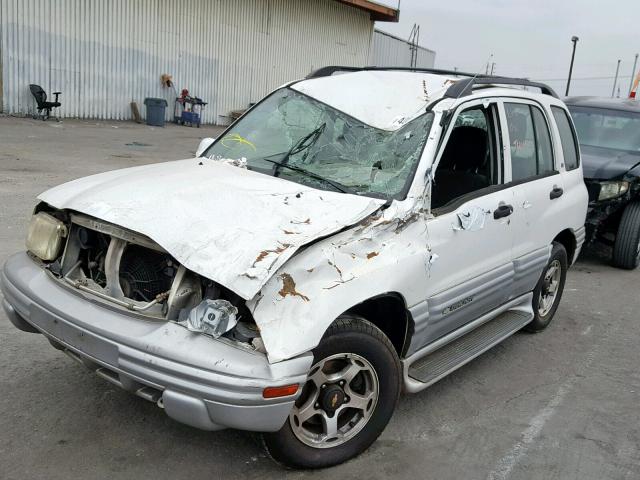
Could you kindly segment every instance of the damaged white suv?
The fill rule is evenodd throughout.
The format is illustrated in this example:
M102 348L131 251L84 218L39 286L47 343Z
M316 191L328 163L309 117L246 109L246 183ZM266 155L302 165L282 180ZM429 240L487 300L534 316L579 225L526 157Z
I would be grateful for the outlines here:
M234 428L262 432L266 449L276 461L295 467L326 467L360 454L379 436L390 419L402 390L417 393L520 329L539 332L549 324L560 302L568 266L576 259L584 240L587 194L579 163L565 164L564 157L580 158L567 108L547 86L520 80L437 71L328 67L270 93L215 140L204 140L197 158L119 170L75 180L41 194L28 231L27 250L8 259L1 274L4 307L10 320L21 330L42 333L57 347L108 381L162 407L171 418L203 430ZM523 90L534 86L541 94Z

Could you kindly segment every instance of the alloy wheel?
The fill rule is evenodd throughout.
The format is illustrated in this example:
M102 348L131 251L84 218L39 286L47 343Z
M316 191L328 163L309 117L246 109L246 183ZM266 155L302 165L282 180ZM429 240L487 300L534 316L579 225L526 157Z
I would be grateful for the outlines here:
M368 422L377 404L379 393L379 382L374 368L365 358L353 353L343 353L330 356L319 361L312 368L305 386L289 417L290 425L295 436L306 445L316 448L330 448L344 443L355 436Z
M555 260L550 263L544 275L543 284L540 293L538 305L538 312L541 317L546 316L552 309L557 297L562 271L562 267L559 260Z

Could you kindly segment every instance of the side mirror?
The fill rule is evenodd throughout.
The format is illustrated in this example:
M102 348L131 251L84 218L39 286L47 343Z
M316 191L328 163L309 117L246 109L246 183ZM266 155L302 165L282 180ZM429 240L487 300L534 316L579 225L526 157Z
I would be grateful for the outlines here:
M200 157L214 142L216 138L212 138L209 137L202 139L196 151L196 157Z

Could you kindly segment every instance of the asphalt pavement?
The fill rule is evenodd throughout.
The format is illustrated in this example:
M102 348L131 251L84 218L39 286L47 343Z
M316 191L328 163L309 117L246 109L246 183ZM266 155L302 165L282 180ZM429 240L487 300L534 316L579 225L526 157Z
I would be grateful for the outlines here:
M0 309L0 479L234 479L333 478L346 479L599 479L640 479L640 271L620 271L609 266L606 247L589 248L570 271L562 302L552 325L541 334L517 334L422 393L404 396L393 419L378 441L360 457L333 469L313 472L285 471L265 455L256 435L237 431L202 432L175 422L154 405L114 387L52 348L43 336L17 331ZM112 169L192 156L201 137L218 135L220 128L152 127L125 122L66 120L59 123L0 116L0 264L12 253L23 249L27 223L39 192L68 180Z

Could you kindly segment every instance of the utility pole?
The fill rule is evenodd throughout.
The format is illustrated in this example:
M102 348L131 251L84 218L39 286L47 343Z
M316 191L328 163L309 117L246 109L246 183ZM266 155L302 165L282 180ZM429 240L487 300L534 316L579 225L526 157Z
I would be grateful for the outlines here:
M485 75L489 75L490 67L492 63L493 55L493 53L491 53L487 61L485 71Z
M418 50L419 42L420 30L420 26L416 23L414 23L413 27L410 33L409 39L410 61L410 67L414 69L417 65Z
M579 41L579 37L575 36L572 36L571 40L573 43L573 47L571 59L570 64L569 72L566 89L565 96L569 96L569 91L573 68L575 56L577 42Z
M613 98L615 94L615 88L616 88L619 71L621 60L622 59L618 59L617 64L616 72L615 75L614 82L612 90L611 97Z
M639 54L637 53L636 52L635 56L632 73L630 81L629 90L628 96L629 94L630 96L633 85L638 58Z

